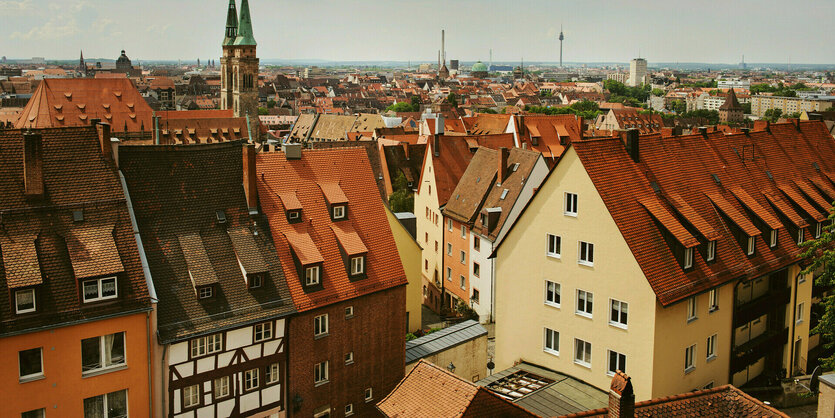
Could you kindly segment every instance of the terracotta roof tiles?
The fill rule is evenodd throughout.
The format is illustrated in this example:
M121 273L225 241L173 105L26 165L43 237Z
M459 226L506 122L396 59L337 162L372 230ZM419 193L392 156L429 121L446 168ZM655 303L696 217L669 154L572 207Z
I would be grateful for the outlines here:
M101 225L99 226L86 226L72 229L65 238L72 266L76 276L82 278L117 274L124 270L113 236L114 225Z

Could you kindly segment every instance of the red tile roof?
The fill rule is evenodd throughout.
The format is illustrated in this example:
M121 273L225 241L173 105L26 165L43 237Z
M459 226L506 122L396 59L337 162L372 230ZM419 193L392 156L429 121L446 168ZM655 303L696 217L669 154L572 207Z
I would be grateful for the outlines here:
M406 278L386 216L384 207L365 150L361 148L339 148L335 149L303 150L301 160L288 160L282 152L259 153L257 157L258 191L262 210L268 218L273 237L295 305L300 312L406 284ZM319 253L323 264L321 289L308 292L304 289L293 257L303 251L305 259L302 264L317 262L313 250ZM350 280L340 252L340 238L339 233L348 252L362 250L360 243L367 248L366 265L366 278ZM338 185L347 201L347 220L332 221L329 206L321 185ZM293 224L288 222L280 195L284 196L294 192L302 208L302 222Z
M541 152L545 158L558 159L564 151L567 145L574 141L582 138L582 131L579 125L579 120L573 115L550 115L546 116L536 115L522 115L513 117L513 123L515 123L520 145L524 144L528 148Z
M72 266L76 277L85 278L108 275L114 275L124 270L113 236L114 224L105 224L107 225L87 226L74 229L65 237Z

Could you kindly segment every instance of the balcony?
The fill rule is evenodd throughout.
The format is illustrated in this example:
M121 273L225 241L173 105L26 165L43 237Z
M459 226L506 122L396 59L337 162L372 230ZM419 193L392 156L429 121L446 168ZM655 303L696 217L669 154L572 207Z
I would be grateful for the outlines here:
M786 306L790 300L790 288L782 288L777 290L773 290L756 299L735 307L733 323L734 328L741 326L763 315L773 311L778 308Z
M736 373L755 363L760 359L772 352L782 349L788 341L789 327L779 330L769 330L740 346L733 349L733 354L731 362L731 372Z

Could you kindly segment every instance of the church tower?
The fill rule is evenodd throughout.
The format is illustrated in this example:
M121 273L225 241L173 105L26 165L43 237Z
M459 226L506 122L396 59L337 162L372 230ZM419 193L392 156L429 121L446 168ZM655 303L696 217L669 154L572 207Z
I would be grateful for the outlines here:
M256 55L256 42L253 35L252 24L248 0L241 0L240 17L237 12L235 0L230 0L227 17L226 29L223 44L223 55L221 59L221 109L232 109L235 117L248 117L251 137L258 138L258 78L259 60Z

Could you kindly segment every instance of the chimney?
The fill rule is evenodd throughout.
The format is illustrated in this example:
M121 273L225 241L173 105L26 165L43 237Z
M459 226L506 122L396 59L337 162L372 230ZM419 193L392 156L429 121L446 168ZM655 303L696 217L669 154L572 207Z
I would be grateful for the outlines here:
M110 141L110 145L113 161L114 162L117 169L119 168L119 149L120 143L121 141L117 138L111 138Z
M409 150L409 146L408 142L401 142L401 144L403 147L405 158L408 161L410 159Z
M671 127L662 127L661 130L661 134L662 138L667 138L673 136L673 128Z
M509 149L505 147L501 147L499 150L498 156L497 185L501 185L506 179L508 175L508 165Z
M97 132L98 138L101 151L106 160L113 161L112 149L111 140L111 127L109 123L103 122L99 122L95 125Z
M798 118L792 118L788 119L794 126L796 129L796 130L800 131L800 119Z
M436 125L435 128L436 135L443 135L444 133L444 128L445 124L444 123L445 121L443 116L442 113L438 113L438 114L435 120Z
M282 150L285 154L285 158L288 160L297 160L302 158L302 145L297 143L282 143Z
M742 128L740 128L740 130L743 134L748 135L750 134L750 128L744 127Z
M578 118L578 123L580 135L580 139L584 137L585 127L585 122L583 117L578 115L577 120ZM564 145L566 144L562 144L560 145Z
M439 155L439 150L440 144L439 139L439 135L435 135L433 139L433 155L436 157L440 156Z
M243 185L248 208L251 213L257 213L258 207L258 198L256 182L256 156L255 149L253 144L244 144L242 149L243 153Z
M681 136L682 134L683 129L682 128L680 125L677 125L673 127L673 132L671 133L675 136Z
M24 173L23 171L25 194L26 197L42 197L44 193L43 174L42 135L39 133L28 131L23 133L24 151L23 157Z
M634 418L635 399L630 377L618 369L612 380L609 393L608 414L609 418Z
M626 149L629 155L632 159L636 163L640 162L639 143L639 130L634 128L626 131Z
M708 129L707 127L701 126L703 127L699 127L698 130L701 135L706 138L707 137Z

